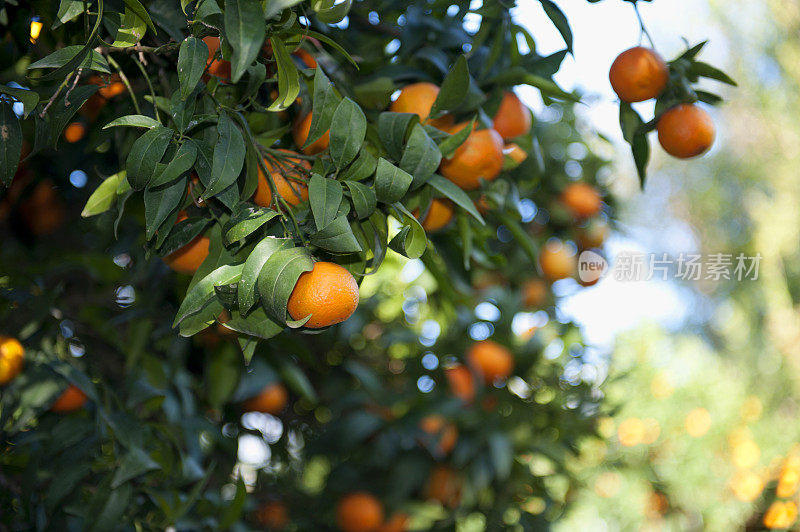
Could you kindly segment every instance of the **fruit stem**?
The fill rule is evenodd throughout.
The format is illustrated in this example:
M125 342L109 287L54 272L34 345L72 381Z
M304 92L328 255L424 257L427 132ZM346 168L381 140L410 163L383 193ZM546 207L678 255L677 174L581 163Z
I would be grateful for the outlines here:
M634 1L633 6L640 25L641 32L640 37L641 42L642 36L646 37L649 42L652 49L655 49L655 45L653 40L644 23L643 19L639 10L638 4Z
M134 108L137 114L142 114L136 97L128 78L127 77L116 60L115 60L110 56L106 56L107 59L110 65L117 70L123 83L126 87L131 97Z

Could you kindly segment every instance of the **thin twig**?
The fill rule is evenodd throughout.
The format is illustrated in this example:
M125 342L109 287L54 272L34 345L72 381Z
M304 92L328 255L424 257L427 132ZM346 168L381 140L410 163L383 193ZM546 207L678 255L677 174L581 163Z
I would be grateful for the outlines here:
M70 105L68 99L71 93L76 87L82 73L83 68L79 68L75 77L72 84L65 95L64 99L65 101L65 107L68 107Z
M141 110L131 84L121 67L111 56L107 56L107 60L112 67L116 69L123 83L126 87L131 97L134 108L137 114L141 114Z
M59 86L56 91L51 97L46 105L40 114L40 118L44 118L47 112L57 98L61 92L67 85L71 76L71 72Z
M157 121L161 122L158 109L157 102L157 97L154 88L150 79L142 63L138 61L133 61L137 66L141 72L145 79L149 88L153 100L152 103L154 110L155 117Z
M655 45L653 40L651 36L646 28L637 3L632 3L638 20L640 25L641 34L640 35L640 42L642 37L642 36L646 36L650 44L651 48L655 49Z

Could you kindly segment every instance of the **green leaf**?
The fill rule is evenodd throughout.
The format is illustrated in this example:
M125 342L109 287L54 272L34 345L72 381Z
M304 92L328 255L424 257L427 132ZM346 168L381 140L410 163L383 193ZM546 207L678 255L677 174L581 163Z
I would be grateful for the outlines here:
M436 144L429 136L421 125L416 124L413 129L400 161L400 168L404 170L413 176L413 182L412 189L416 189L427 181L439 167L442 157L441 152Z
M224 327L243 334L263 339L268 339L274 337L285 329L285 326L277 322L268 316L263 308L257 306L248 316L244 317L238 312L234 311L231 312L232 318L224 324Z
M332 160L338 169L342 169L356 157L364 142L367 126L366 118L360 107L351 98L344 98L337 107L332 118L330 138L330 152Z
M169 215L177 210L186 191L187 185L187 178L174 180L168 184L157 187L150 185L145 189L143 196L145 211L146 237L149 240L153 237L156 231L163 223Z
M133 46L140 41L145 34L147 29L146 21L141 18L132 10L128 7L126 7L123 14L119 20L119 25L115 39L111 46L123 48ZM118 15L116 12L114 15Z
M316 13L316 17L322 22L326 24L336 24L342 21L350 11L352 0L344 0L339 3L334 5L333 2L326 0L314 0L312 3L312 8Z
M242 133L226 112L220 115L217 127L219 135L214 149L213 162L211 173L211 179L203 195L203 200L213 197L226 189L236 181L243 168L246 149Z
M407 192L413 180L413 176L402 170L383 158L379 158L375 178L375 193L379 202L391 204L399 201Z
M298 70L283 42L280 38L273 36L270 41L277 64L278 70L277 74L278 80L278 98L267 109L274 112L284 110L293 104L299 93L300 87Z
M439 149L444 157L452 157L455 152L467 139L471 133L474 127L476 119L474 119L467 125L454 134L447 137L439 143Z
M393 207L398 212L398 219L404 223L404 227L395 236L389 243L390 248L407 257L413 259L417 259L421 257L427 248L427 236L424 229L416 218L400 203L396 203Z
M91 520L92 526L90 530L99 532L114 529L119 525L121 518L131 501L132 493L132 489L130 483L124 483L116 489L112 490L98 515L93 515ZM103 489L98 492L102 495L106 493Z
M333 116L341 99L321 67L318 66L315 70L313 103L312 110L312 118L308 137L303 147L301 148L305 148L320 139L330 129Z
M38 93L34 91L20 88L11 87L4 85L0 85L0 94L6 94L23 103L23 115L26 119L36 106L38 103L40 98Z
M458 108L462 103L466 97L469 90L470 82L470 76L466 58L463 54L456 61L456 62L442 83L441 89L430 111L430 116L435 117L443 111L448 111Z
M120 183L125 182L126 172L123 170L105 179L90 196L81 214L82 217L88 217L103 213L110 209L117 197L118 193L117 191Z
M10 186L18 167L22 148L22 131L17 117L13 110L13 106L9 102L0 101L0 183L6 187Z
M199 312L210 302L215 298L215 287L238 283L241 277L243 267L242 263L237 265L224 265L220 266L204 277L189 290L180 307L173 323L173 327L179 325L182 321L190 316Z
M84 5L83 0L61 0L52 29L56 29L63 24L74 19L84 12ZM91 5L92 2L87 2L87 5Z
M147 25L153 32L153 33L157 33L157 30L154 25L149 14L142 4L137 0L124 0L125 5L129 8L139 17L144 20Z
M40 69L59 68L64 66L79 55L84 50L84 46L80 45L73 45L64 47L33 63L28 66L28 70ZM111 73L108 63L100 53L92 49L78 64L77 68L96 71L109 74Z
M258 278L263 267L272 254L281 249L289 249L293 247L292 239L268 236L261 240L256 246L245 261L238 289L238 294L240 311L245 314L249 312L253 305L257 302L256 285Z
M545 12L556 27L564 40L568 50L571 54L573 50L573 35L567 18L558 6L551 0L540 0Z
M158 126L146 132L134 142L126 162L127 178L133 190L143 190L153 177L157 163L161 160L170 142L173 131L162 126Z
M341 178L352 181L361 181L371 176L375 173L377 166L377 159L371 152L366 149L362 148L359 153L358 157L340 174Z
M410 127L414 123L419 123L419 116L414 113L402 113L384 112L379 116L378 125L378 133L382 143L392 159L399 160L402 156L403 150Z
M236 349L228 344L224 349L216 350L209 356L206 368L206 391L209 403L217 407L221 407L230 400L240 381L242 372L242 366Z
M172 159L154 179L149 184L150 188L158 187L169 183L177 179L193 167L198 155L198 149L196 144L190 140L185 140L176 152Z
M181 98L185 100L193 91L197 84L200 80L205 69L208 56L208 48L204 41L191 36L188 36L180 45L177 67Z
M644 188L646 176L646 167L649 160L650 148L646 133L640 132L633 136L631 144L634 158L641 187Z
M489 440L490 457L495 471L496 478L501 481L507 479L511 471L513 463L514 456L512 444L508 437L503 433L499 432L495 432L490 435Z
M631 144L634 137L640 130L640 129L644 124L644 122L640 116L629 103L621 102L620 105L620 125L624 140Z
M476 208L475 205L466 192L449 180L435 173L429 180L428 184L444 196L448 198L471 215L481 224L485 224L484 220Z
M337 180L325 178L317 174L312 174L308 184L309 194L309 201L316 226L318 230L322 229L335 219L339 209L343 196L343 192L341 184Z
M134 446L129 451L122 459L111 480L111 488L115 489L124 483L140 475L149 471L160 469L160 466L142 449Z
M49 112L50 122L50 144L54 146L57 144L63 130L73 117L78 111L86 100L98 90L98 86L91 85L76 87L68 96L66 95L58 100L51 108Z
M377 206L377 197L374 189L356 181L344 181L344 183L349 189L353 206L360 220L368 217L373 213Z
M737 86L737 83L728 75L724 72L709 64L695 60L691 65L689 72L694 75L716 80L733 86Z
M225 0L225 10L224 14L225 34L233 50L231 61L231 80L236 84L259 53L264 42L266 34L266 28L262 8L257 0Z
M161 126L161 123L152 118L144 115L127 115L115 119L105 125L102 129L106 129L114 127L142 127L150 129Z
M240 241L251 234L278 215L277 211L267 208L254 206L247 204L241 204L233 215L225 224L223 228L223 240L228 244Z
M289 297L299 277L302 273L313 269L313 261L309 252L306 248L291 248L278 250L269 257L261 270L258 281L258 289L262 303L267 313L276 318L282 323L286 321L287 312L286 308Z
M264 18L268 20L272 18L279 13L285 9L289 8L299 3L304 0L266 0L264 10Z
M353 253L363 251L356 238L348 221L346 216L339 216L323 228L315 233L310 235L310 241L315 245L321 248L332 252L341 253Z
M290 388L312 404L317 403L317 396L311 383L303 371L287 357L284 357L279 371L282 379Z

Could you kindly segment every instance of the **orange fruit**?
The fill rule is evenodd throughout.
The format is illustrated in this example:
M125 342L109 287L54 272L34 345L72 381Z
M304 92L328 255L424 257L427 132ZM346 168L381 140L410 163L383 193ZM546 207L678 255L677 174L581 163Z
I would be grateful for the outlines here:
M229 80L231 73L231 66L230 62L215 57L220 47L220 38L212 36L208 36L203 38L204 43L208 46L207 72L212 76L220 78L223 80Z
M96 85L100 87L96 94L106 100L109 100L125 92L126 88L119 74L112 74L114 75L103 77L94 74L88 79L88 83Z
M452 508L457 507L460 502L461 496L461 482L455 471L451 468L447 466L439 465L432 470L425 487L424 492L424 497L429 500L434 500L439 502L443 505Z
M305 68L317 68L317 62L313 55L304 49L301 48L292 53L292 55L300 60L305 66Z
M288 401L288 393L285 387L280 383L274 383L267 386L257 395L245 401L243 404L244 410L273 414L278 414L284 409Z
M466 403L472 403L476 393L474 379L472 374L468 368L461 364L455 364L445 370L445 375L453 395L459 398Z
M292 129L292 133L295 144L302 152L308 155L312 155L324 151L329 147L330 139L330 131L326 131L322 137L315 141L307 147L303 148L309 134L312 120L312 113L310 112L295 122Z
M609 229L608 225L605 221L599 220L594 220L588 224L585 228L580 229L578 235L578 242L581 249L600 248L604 243L608 235Z
M658 97L664 90L669 80L669 72L666 64L659 54L653 50L643 47L635 47L621 53L615 60L610 68L609 77L613 89L622 101L630 103L643 101Z
M21 218L32 234L36 236L42 236L50 234L56 231L62 223L65 215L65 208L64 203L58 195L52 180L47 179L42 181L35 186L31 195L20 202L18 209Z
M188 275L193 275L209 254L210 239L206 236L200 234L187 244L163 258L164 262L174 271ZM176 219L176 223L188 218L186 212L181 211Z
M440 166L440 173L464 190L471 190L480 187L480 178L489 181L495 180L502 170L504 162L503 147L503 140L499 133L492 129L484 129L471 132L468 138L455 152L451 158L443 159ZM468 123L462 123L447 129L448 133L454 134L466 127Z
M76 411L82 408L87 401L87 397L85 393L77 387L71 384L56 400L50 407L50 411L57 413L68 413Z
M437 119L429 119L430 112L433 105L437 98L440 91L439 87L430 82L420 82L408 85L402 89L397 99L390 104L389 111L399 113L413 113L419 116L421 123L425 124L429 124L440 129L453 125L453 119L452 115L445 115Z
M345 321L352 315L358 306L359 298L358 284L350 272L338 264L327 262L316 262L311 270L301 274L290 296L288 303L288 311L293 320L298 320L310 315L310 319L305 323L305 327L312 328L320 328Z
M466 358L471 367L479 374L483 376L485 382L491 383L499 379L505 379L510 375L514 367L514 359L513 355L506 347L491 340L485 340L474 343L467 352Z
M338 502L337 509L337 523L340 529L344 532L375 532L383 522L384 518L384 513L382 504L371 494L364 492L355 492L347 495Z
M715 135L715 127L711 116L705 111L696 105L682 104L671 109L662 114L657 123L657 129L659 142L665 151L676 158L686 159L700 155L710 148L714 141Z
M493 127L505 140L527 134L530 131L532 123L530 111L513 92L505 91L504 95L499 108L493 119Z
M288 524L289 520L288 511L285 505L279 501L272 501L263 505L257 510L256 519L259 524L270 530L282 530Z
M504 156L509 158L518 165L525 161L527 159L528 155L520 146L515 143L511 143L504 146L503 151Z
M438 439L438 448L442 454L449 454L456 445L458 437L458 429L454 424L447 421L443 416L434 414L425 417L420 422L420 428L428 434Z
M306 181L311 165L308 161L296 157L296 153L282 148L281 152L289 154L288 158L282 160L274 165L266 157L264 161L278 194L290 205L296 205L308 199L308 191ZM258 185L252 200L258 205L265 207L271 207L273 197L270 185L260 166L258 166Z
M377 529L377 532L406 532L407 528L408 516L403 513L395 513L394 515Z
M21 343L17 339L6 336L0 336L0 385L4 385L8 383L18 376L22 371L24 360L24 349Z
M421 222L422 227L429 232L435 232L445 227L452 221L454 215L454 211L451 200L436 198L432 200L430 205L424 218ZM419 219L419 209L415 209L412 214Z
M67 142L72 143L78 142L80 140L85 136L86 130L86 126L80 122L73 122L68 124L63 133L64 138Z
M791 527L797 519L798 511L797 504L792 501L774 501L767 510L763 518L763 525L769 529L785 529Z
M575 218L582 219L589 218L598 214L602 209L602 200L600 195L596 188L586 183L579 182L567 185L563 191L560 198L562 202Z
M522 286L522 299L523 305L527 308L537 308L543 306L547 300L548 294L548 287L546 282L542 279L538 278L534 278L526 281Z
M562 242L553 240L549 242L542 248L539 258L539 266L544 276L551 281L562 279L573 276L576 272L577 264L576 258L566 246Z

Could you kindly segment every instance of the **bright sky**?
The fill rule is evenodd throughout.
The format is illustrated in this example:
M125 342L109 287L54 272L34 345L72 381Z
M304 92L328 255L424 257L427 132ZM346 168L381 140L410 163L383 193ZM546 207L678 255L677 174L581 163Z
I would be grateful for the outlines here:
M574 58L568 57L555 80L566 89L578 88L596 98L582 113L596 129L621 143L616 99L608 80L608 70L614 58L624 50L640 43L640 31L634 10L629 3L618 0L607 0L594 4L583 1L557 1L569 19L574 36ZM563 299L560 308L565 314L583 325L587 341L592 344L610 347L618 333L631 329L644 322L657 322L671 329L680 327L694 303L686 290L671 283L660 281L626 282L607 277L592 288L578 290ZM711 38L701 58L709 62L725 66L727 45L723 36L711 25L709 7L705 0L656 0L651 3L639 2L642 15L660 53L669 60L685 49L683 37L693 44ZM693 252L697 244L691 229L679 221L666 219L655 232L647 228L648 222L634 214L624 221L628 235L615 235L607 244L608 256L612 258L624 251L647 252ZM517 20L529 29L537 40L538 52L544 56L564 48L563 40L542 9L539 2L521 2L517 10ZM644 195L637 192L626 200L648 205L653 208L634 210L640 213L664 212L670 185L653 178ZM630 184L635 179L629 151L621 144L616 166L621 179ZM519 93L534 109L541 106L538 91L527 87ZM652 114L652 102L636 105L643 115ZM571 287L558 287L564 292L574 292ZM674 165L691 164L675 161Z

